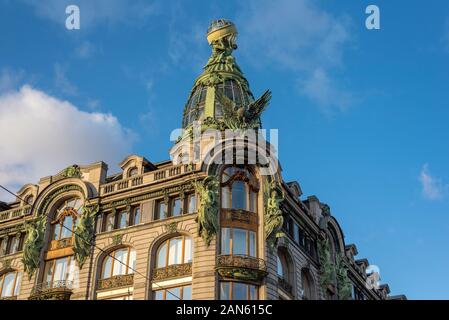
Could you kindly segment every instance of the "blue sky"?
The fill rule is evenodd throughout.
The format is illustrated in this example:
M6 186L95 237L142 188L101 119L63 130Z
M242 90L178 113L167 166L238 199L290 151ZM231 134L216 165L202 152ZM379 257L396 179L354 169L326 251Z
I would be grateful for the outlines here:
M449 89L449 3L445 1L327 1L295 0L267 1L128 1L0 0L0 182L16 190L22 185L58 171L75 162L82 164L103 160L109 163L112 173L120 160L130 153L140 154L155 162L168 159L169 133L180 126L182 110L194 80L209 57L210 50L205 39L205 32L211 20L224 17L235 22L239 31L238 48L234 55L250 83L253 93L258 96L269 87L273 93L272 103L263 116L264 128L279 128L279 154L285 180L298 180L306 196L316 194L321 201L328 203L344 230L346 243L357 243L360 258L367 257L371 263L379 266L383 282L389 283L393 294L405 293L410 299L449 299L449 293L449 211L449 112L447 96ZM81 30L65 30L65 6L76 3L81 9ZM381 15L381 30L365 29L365 7L370 4L379 5Z

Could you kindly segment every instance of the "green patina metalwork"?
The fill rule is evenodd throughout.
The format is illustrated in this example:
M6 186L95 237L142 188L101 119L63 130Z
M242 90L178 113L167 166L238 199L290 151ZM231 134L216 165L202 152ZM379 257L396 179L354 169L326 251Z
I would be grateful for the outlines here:
M81 269L90 252L95 231L94 229L95 217L99 210L99 205L90 206L86 205L82 207L82 212L81 216L77 222L75 229L74 242L73 249L76 261Z
M44 237L47 221L47 215L41 215L32 222L27 224L25 228L26 230L26 238L24 243L22 259L24 266L25 271L28 275L30 280L33 275L35 271L39 266L40 258L40 254L42 249L44 245Z
M77 165L73 165L68 167L62 172L62 176L63 176L67 178L82 178L82 175L80 167Z
M334 284L335 280L335 267L332 259L330 250L329 239L318 240L318 251L320 266L320 283L324 292L329 287L327 286Z
M264 216L264 228L265 238L270 248L274 248L276 244L278 239L284 236L284 233L282 232L283 220L282 210L280 209L280 205L284 200L285 196L283 191L279 183L274 180L267 183L265 190L265 200L266 202Z
M198 221L198 233L209 246L211 241L218 231L218 191L219 183L216 176L208 176L201 182L196 181L192 183L199 198L197 223Z
M340 252L337 257L336 270L337 281L337 285L339 297L340 300L347 300L351 299L352 293L352 285L350 280L348 276L348 269L344 261L344 257Z

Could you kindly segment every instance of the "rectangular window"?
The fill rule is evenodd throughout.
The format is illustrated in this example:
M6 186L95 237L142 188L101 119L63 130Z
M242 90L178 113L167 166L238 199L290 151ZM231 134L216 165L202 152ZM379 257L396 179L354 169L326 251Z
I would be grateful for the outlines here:
M175 216L180 216L182 213L182 202L180 198L175 198L171 200L170 209L170 216L177 217Z
M293 228L293 238L296 243L299 244L299 225L296 223L294 223Z
M166 206L164 201L162 200L158 200L160 201L157 201L155 210L154 219L155 220L165 219L166 215Z
M231 254L231 229L229 228L222 228L221 237L221 254L226 254L224 255Z
M258 300L257 286L244 283L236 282L220 282L220 300Z
M5 237L1 239L0 246L0 255L2 255L6 254L6 251L8 242L8 238L6 237Z
M165 289L155 291L153 296L155 301L156 300L179 300L177 299L186 300L191 300L191 285L187 285L187 286L176 287Z
M253 257L257 257L256 250L256 233L248 230L236 228L221 228L221 254L228 255L226 254L239 255L248 255Z
M115 226L115 216L112 212L107 214L106 214L104 218L104 224L103 229L105 232L114 230Z
M193 194L188 196L187 213L195 213L196 211L196 195Z
M118 213L118 227L119 229L126 228L128 225L128 212L126 211L122 211Z
M246 230L234 228L233 231L232 254L236 255L239 254L244 255L248 254L247 249L247 232Z
M133 209L132 224L132 225L136 225L141 223L141 212L140 207L137 207Z
M11 255L19 251L20 240L20 236L13 236L11 241L10 250L9 249Z

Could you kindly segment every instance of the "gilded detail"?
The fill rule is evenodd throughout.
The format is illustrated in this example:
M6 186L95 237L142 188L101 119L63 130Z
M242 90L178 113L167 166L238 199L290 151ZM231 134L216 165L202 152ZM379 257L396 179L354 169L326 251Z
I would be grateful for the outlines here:
M232 278L240 280L253 281L260 281L267 275L265 261L261 259L253 257L242 255L221 255L217 257L216 269L220 276L227 278Z
M98 280L97 285L97 289L100 290L105 290L115 288L131 286L133 285L134 278L134 274L127 274L129 275L124 275L114 276L109 278L103 279Z
M171 278L175 278L179 277L188 276L192 274L192 264L190 263L187 263L183 264L178 264L170 265L166 267L155 269L153 272L153 281L158 281L167 279Z

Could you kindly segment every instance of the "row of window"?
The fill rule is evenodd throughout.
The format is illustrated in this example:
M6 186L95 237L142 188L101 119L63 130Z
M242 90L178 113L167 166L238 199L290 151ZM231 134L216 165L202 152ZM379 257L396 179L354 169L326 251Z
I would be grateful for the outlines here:
M4 255L13 254L18 252L22 250L25 235L22 233L18 234L4 237L0 239L0 256Z
M101 231L105 232L110 231L117 229L120 229L139 224L142 222L141 210L140 207L135 207L130 210L125 209L114 212L108 212L103 215L103 222Z
M179 197L170 198L167 204L164 200L159 200L156 202L156 206L153 219L156 220L160 220L164 219L168 217L176 217L180 216L184 214L188 214L195 213L197 209L196 197L193 193L183 198Z
M317 243L315 239L300 225L290 217L284 217L284 229L286 232L294 241L297 244L314 259L317 259Z

